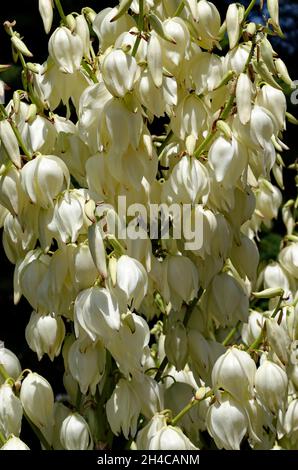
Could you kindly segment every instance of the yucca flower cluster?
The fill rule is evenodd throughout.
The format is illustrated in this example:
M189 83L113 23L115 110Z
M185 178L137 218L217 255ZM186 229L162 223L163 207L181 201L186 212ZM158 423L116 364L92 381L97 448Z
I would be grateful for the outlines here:
M22 419L27 419L45 449L112 449L115 436L123 435L126 448L191 450L215 446L220 449L238 449L245 442L255 449L298 449L298 238L295 234L295 211L298 201L282 201L286 120L297 122L286 110L286 94L295 88L285 65L272 48L269 36L283 34L279 25L278 0L265 1L270 15L262 25L248 21L255 0L246 9L239 3L231 3L223 19L214 4L206 0L125 0L98 13L87 7L79 13L66 14L59 0L39 0L39 9L47 35L49 55L43 64L32 63L32 55L13 23L5 22L15 60L21 62L23 89L14 91L12 101L0 107L0 216L5 254L14 265L14 302L24 296L33 309L25 333L28 345L40 359L47 354L52 361L62 353L65 369L63 380L66 393L55 397L48 380L22 366L13 351L0 347L0 449L28 449L20 437ZM285 234L277 261L259 266L258 235L264 225L270 228L282 205ZM61 25L52 27L54 7L60 13ZM119 206L119 199L127 204L124 213ZM152 213L153 204L161 209Z

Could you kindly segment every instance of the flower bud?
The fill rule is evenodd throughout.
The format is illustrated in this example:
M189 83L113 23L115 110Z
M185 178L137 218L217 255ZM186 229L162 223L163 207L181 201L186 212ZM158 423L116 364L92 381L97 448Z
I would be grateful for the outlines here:
M266 359L257 370L255 377L255 385L257 394L261 400L273 413L277 413L278 410L284 408L288 391L288 380L286 372L278 365Z
M249 77L246 73L241 73L238 78L237 82L236 91L236 97L237 109L239 116L240 122L245 125L250 121L251 113L252 105L251 107L252 93L252 84Z
M0 386L0 431L7 439L10 434L14 434L16 436L20 436L22 417L23 413L21 401L15 395L10 384L6 383Z
M0 345L0 364L4 367L6 371L9 376L10 377L16 380L20 375L22 370L21 367L20 363L17 357L13 352L8 349L1 346L1 343ZM0 373L0 384L4 383L4 379Z
M16 451L23 450L30 450L30 449L22 440L17 437L13 436L12 435L0 449L1 450L7 451L8 450L18 450Z
M124 53L121 49L118 49L113 50L105 56L102 66L102 76L106 86L112 95L119 97L124 97L128 92L132 91L140 75L140 70L134 57Z
M126 439L130 436L134 437L136 433L138 419L141 409L140 401L131 383L124 379L120 379L115 388L112 395L106 404L106 412L108 421L114 434L119 435L121 429Z
M39 0L39 12L41 16L43 23L45 32L48 34L51 28L53 19L53 0Z
M148 46L147 54L148 68L152 77L155 86L158 88L162 86L163 79L162 60L162 48L161 43L156 33L153 31L151 34Z
M218 358L214 365L212 372L212 381L213 389L219 389L221 388L228 392L236 399L242 403L252 396L253 392L254 379L256 371L256 367L255 363L251 358L249 354L236 348L227 349L227 352Z
M32 57L33 55L29 50L26 45L20 38L18 35L14 34L11 37L11 41L15 49L22 54L27 57Z
M167 332L165 342L165 352L170 364L173 364L178 371L184 369L188 356L188 346L186 329L181 321L178 321L171 325Z
M244 15L245 10L243 5L238 4L234 3L229 5L227 12L226 19L227 31L230 45L230 49L233 49L237 45L240 33L240 30Z
M228 393L221 397L220 401L211 405L207 413L207 428L209 433L215 441L216 445L219 449L234 450L240 450L240 444L247 431L248 425L248 421L245 409L240 406L236 401L228 396Z
M47 432L47 428L51 427L53 423L53 417L54 397L52 389L48 381L38 374L30 372L24 380L23 380L20 393L20 398L25 412L29 418L43 433Z
M93 448L93 444L91 435L89 427L87 423L83 417L78 413L74 413L64 419L61 426L60 433L60 440L62 445L65 450L90 450Z
M61 72L66 73L72 74L80 69L80 67L84 51L83 43L79 35L70 31L67 27L63 26L59 27L54 31L49 40L49 53Z
M279 76L284 82L284 83L288 85L292 88L294 88L294 84L292 80L289 75L287 68L285 64L282 60L282 59L279 58L275 60L275 66Z
M58 316L57 317L49 315L42 315L34 311L33 311L25 331L26 341L31 349L36 352L39 360L47 353L52 362L60 353L65 334L65 327L62 318Z
M98 223L96 223L89 226L88 231L88 239L90 251L93 261L93 262L102 278L107 279L107 269L106 254L102 231Z

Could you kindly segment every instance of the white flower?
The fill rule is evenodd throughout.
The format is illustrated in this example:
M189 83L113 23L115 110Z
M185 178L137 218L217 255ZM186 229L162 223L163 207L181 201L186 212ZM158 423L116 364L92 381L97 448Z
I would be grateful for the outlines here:
M130 436L134 437L136 433L137 429L138 418L141 410L140 402L132 384L128 380L120 379L115 388L111 397L107 402L106 407L107 418L112 430L114 434L119 435L121 429L126 439Z
M284 409L288 390L288 380L286 372L278 365L266 359L257 370L255 377L255 385L257 394L261 400L274 414L280 409Z
M64 323L61 317L52 315L43 315L33 311L25 331L26 340L30 348L37 353L38 358L40 361L44 354L48 354L52 362L60 353L65 334L65 328Z
M5 437L9 437L10 434L14 434L16 436L20 436L22 417L23 413L21 401L14 393L11 386L7 383L0 385L0 428L1 432Z
M25 412L29 418L43 433L47 433L48 429L53 425L53 417L54 397L52 389L48 381L37 373L30 372L23 381L22 384L20 394L20 399Z
M140 74L140 70L134 57L124 53L121 49L115 49L105 56L102 66L102 76L106 86L112 95L119 97L124 97L128 92L132 91Z
M60 440L62 445L64 449L69 450L89 450L93 448L93 443L89 427L87 423L83 417L78 413L74 413L64 419L61 426L60 435Z
M18 450L16 451L23 450L30 450L30 449L22 440L15 436L11 436L6 442L0 449L1 450L5 451L10 450Z
M79 35L70 31L67 27L63 26L56 29L51 36L49 42L49 52L61 72L72 74L80 69L82 59L84 50L83 43Z
M133 305L136 309L139 307L147 292L148 280L146 271L142 264L137 260L126 255L122 255L117 261L116 274L116 292L123 296L124 302L127 304Z
M243 403L252 396L253 392L254 381L256 370L255 362L251 359L250 355L244 351L235 348L231 348L224 354L218 358L214 365L212 372L212 385L214 389L219 389L221 388L228 392L237 400Z
M64 162L56 156L50 155L41 155L43 156L38 156L25 164L21 171L21 179L23 188L33 203L37 204L44 208L46 208L53 205L53 200L64 188L69 186L70 177L69 172Z
M119 330L120 326L120 314L117 301L114 295L110 293L107 289L98 287L92 287L82 291L76 298L74 309L75 327L78 334L78 326L82 327L93 341L99 337L106 341L113 330Z
M221 397L220 401L210 406L207 415L207 428L209 433L214 439L216 444L219 449L234 450L239 450L241 442L247 431L248 425L248 421L245 409L240 406L235 400L226 395Z

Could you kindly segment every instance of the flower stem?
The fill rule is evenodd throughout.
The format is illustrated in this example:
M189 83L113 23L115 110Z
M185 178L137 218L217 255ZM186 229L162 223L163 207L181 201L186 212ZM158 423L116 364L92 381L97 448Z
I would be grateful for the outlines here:
M83 59L81 65L91 79L94 83L98 83L98 80L94 72L93 71Z
M55 4L56 7L61 18L61 19L66 26L67 23L66 16L65 14L62 6L60 0L54 0Z
M181 0L181 1L178 7L173 16L174 17L179 17L184 8L185 5L184 0Z
M212 128L212 129L204 140L201 144L195 151L193 155L197 158L201 156L208 146L212 141L214 138L216 134L216 128Z
M246 20L251 11L255 5L256 4L256 0L251 0L251 1L246 10L245 9L244 17L244 21Z
M225 346L229 344L229 343L236 333L241 323L240 319L235 326L228 334L222 342L222 345Z
M202 401L212 396L213 396L213 392L211 389L206 395L199 399L193 398L177 415L172 419L170 424L173 426L175 426L181 418L190 411L193 407L197 405Z
M135 41L132 53L132 56L135 56L139 46L141 39L141 34L143 30L144 26L144 0L139 0L139 8L138 25L139 33Z

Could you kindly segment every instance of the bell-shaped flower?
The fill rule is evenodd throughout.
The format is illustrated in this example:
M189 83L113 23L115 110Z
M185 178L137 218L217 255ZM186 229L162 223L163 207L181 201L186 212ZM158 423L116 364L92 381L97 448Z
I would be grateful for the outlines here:
M107 88L114 97L124 97L127 93L132 91L140 75L140 70L134 57L126 53L120 49L114 49L105 56L102 66L102 77Z
M24 411L33 423L43 434L47 434L53 423L54 396L52 388L48 381L37 373L30 372L22 382L20 397Z
M298 278L298 243L296 242L297 243L292 243L282 249L279 254L279 261L282 266L286 272L287 272L297 280Z
M20 436L22 418L23 412L22 405L20 400L14 393L10 384L5 383L2 385L0 385L0 430L3 436L8 438L10 434L14 434L16 436Z
M256 371L256 367L255 363L247 352L235 348L227 349L227 352L218 358L214 365L212 372L212 385L214 390L221 388L233 396L237 400L243 403L254 394L253 393L254 379Z
M126 255L122 255L117 261L116 274L116 293L118 292L123 299L124 304L134 305L135 309L139 307L147 292L148 283L147 272L141 263L137 260Z
M170 302L174 310L180 310L183 301L187 303L194 299L199 288L199 278L197 269L193 262L188 257L175 255L176 256L168 256L162 265L163 279L163 286L160 287L164 300L168 303Z
M82 291L79 294L76 299L74 309L74 316L75 328L78 335L79 326L88 334L93 341L99 337L106 341L107 341L113 330L119 330L120 326L120 314L117 300L114 295L105 288L101 288L96 286Z
M65 328L64 323L61 317L52 315L43 315L33 311L28 324L25 330L25 334L26 340L30 348L37 353L38 358L40 361L44 354L48 355L52 361L60 354L61 348L65 334Z
M15 168L11 166L5 173L0 176L0 203L10 211L14 215L21 213L23 208L27 202L27 198L21 185L20 172Z
M173 364L178 371L183 370L187 361L188 355L188 345L186 328L181 321L177 321L169 327L169 329L167 332L165 340L165 352L170 364Z
M145 352L149 342L150 336L149 328L147 322L140 316L136 314L132 314L128 313L127 321L122 321L121 326L118 332L112 332L108 338L106 338L106 346L118 364L118 366L123 375L127 377L130 375L137 375L142 372L146 357Z
M72 74L80 69L80 67L84 51L83 43L79 35L70 31L67 27L63 26L59 27L54 31L49 40L49 53L61 72L66 73Z
M86 395L89 388L92 395L95 395L96 387L103 375L105 370L106 352L101 342L92 343L89 338L83 339L79 338L73 342L69 349L67 357L68 366L71 374L79 384L80 388L82 394Z
M222 183L224 187L229 188L234 187L247 165L248 159L248 155L245 147L237 140L233 137L231 141L228 141L224 136L219 136L212 145L208 154L208 158L211 166L214 171L215 178L217 182Z
M231 325L238 320L246 321L248 316L249 300L247 295L241 286L234 277L224 272L214 277L206 293L205 301L207 310L222 326L227 325L225 326Z
M141 405L141 412L145 417L149 419L155 414L162 411L164 408L164 391L163 386L148 375L144 374L140 374L132 378L131 384L137 395Z
M107 418L112 430L115 435L119 435L121 429L126 439L130 436L134 437L136 433L139 415L141 411L141 405L137 394L132 385L132 383L124 379L120 379L106 405Z
M241 406L232 398L228 394L224 394L220 399L220 401L213 404L210 407L207 414L207 428L209 433L213 438L216 444L219 449L234 450L240 450L240 445L248 429L248 418L245 409Z
M90 430L88 424L84 418L78 413L73 413L65 418L62 423L60 431L60 440L62 445L65 450L91 450L93 447L93 442Z
M265 360L257 370L255 377L255 386L257 394L260 399L273 413L277 413L279 409L284 409L288 392L288 378L286 372L281 367L269 360Z
M9 376L10 377L16 380L20 375L22 370L21 367L19 360L15 354L11 351L0 344L0 364L4 367L6 371ZM0 385L4 383L4 379L0 373Z
M99 12L95 17L92 24L92 27L97 36L99 40L101 50L103 51L113 44L116 40L122 33L130 30L134 25L135 27L135 22L131 16L126 13L124 14L116 21L111 22L111 19L116 16L118 11L116 6L115 8L106 8Z
M33 203L45 208L53 205L53 200L64 188L69 186L70 178L69 172L64 162L58 157L51 155L40 155L25 164L21 171L21 179L23 188Z
M183 156L180 160L174 167L168 180L164 183L162 193L162 200L170 202L175 202L185 204L194 204L200 202L206 203L210 191L209 176L208 172L205 166L194 157L187 156Z

